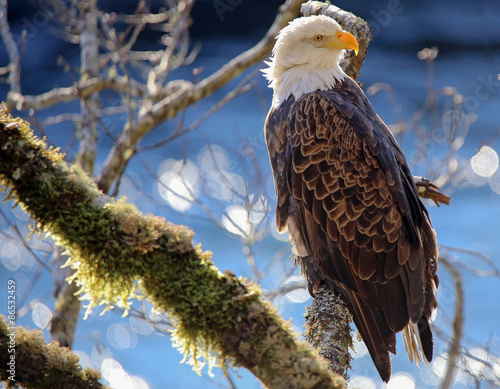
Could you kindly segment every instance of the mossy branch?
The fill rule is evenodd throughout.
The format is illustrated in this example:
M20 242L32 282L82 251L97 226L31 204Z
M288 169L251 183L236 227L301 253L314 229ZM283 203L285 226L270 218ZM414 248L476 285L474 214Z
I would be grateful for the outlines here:
M6 382L8 387L15 387L19 385L27 389L33 388L62 389L68 388L81 389L102 389L107 388L99 382L100 376L99 372L91 368L83 369L78 363L80 358L69 349L61 347L55 342L46 345L42 332L35 330L30 331L20 327L10 327L4 316L0 316L0 380Z
M342 299L332 291L320 286L320 288L316 293L312 306L307 307L306 318L306 329L305 338L323 357L329 361L330 369L334 372L343 376L348 380L348 372L351 367L351 362L352 358L349 352L353 347L350 324L352 321L352 316Z
M45 144L34 137L27 123L0 112L0 181L5 190L10 189L6 197L17 201L37 222L38 228L53 236L56 242L67 250L71 259L68 264L77 271L75 280L84 298L89 301L88 309L100 304L115 305L128 308L133 297L147 297L158 310L168 312L176 324L173 336L176 343L196 367L200 368L199 359L246 367L269 388L337 388L346 387L343 378L329 371L327 363L306 343L299 340L277 313L275 308L261 298L261 291L257 286L236 277L231 272L221 273L211 261L211 254L191 245L193 232L185 227L172 224L159 217L143 216L133 205L104 196L87 176L76 168L66 166L57 150L46 149Z

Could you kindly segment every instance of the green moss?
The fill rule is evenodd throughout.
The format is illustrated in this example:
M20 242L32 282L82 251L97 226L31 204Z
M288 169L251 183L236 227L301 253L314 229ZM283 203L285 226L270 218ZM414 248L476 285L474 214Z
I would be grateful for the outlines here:
M60 347L57 343L46 344L42 332L35 330L30 331L21 327L15 328L15 383L8 378L12 376L8 369L7 364L12 354L8 348L10 331L4 317L0 315L0 380L7 382L7 387L16 387L16 384L26 388L48 389L67 388L95 389L106 387L99 383L100 376L99 372L91 368L83 369L79 364L79 357L69 349Z
M234 362L249 369L265 382L279 382L298 366L311 370L295 381L293 387L306 388L311 382L324 383L316 387L328 387L333 376L315 356L311 348L299 342L292 336L288 325L279 318L274 307L262 301L260 288L253 284L246 284L229 272L221 273L211 261L211 253L202 251L200 246L192 247L193 232L189 228L175 225L152 215L144 215L123 199L116 201L101 194L87 176L76 168L68 168L62 161L62 155L55 150L45 150L42 142L34 138L27 124L0 113L0 143L4 149L0 156L0 180L4 186L12 188L10 197L21 204L38 223L38 228L51 235L59 245L65 247L70 258L67 265L75 269L74 281L80 289L81 298L86 299L88 312L98 305L124 307L126 312L133 299L145 296L153 302L156 309L170 314L175 326L173 337L174 343L184 354L186 360L199 372L204 364L226 366ZM10 129L6 123L15 123Z
M54 150L46 151L42 142L36 139L25 123L18 121L15 127L19 134L15 136L15 142L4 143L17 147L1 157L2 172L15 165L14 176L24 178L18 181L3 172L1 177L3 185L15 188L14 198L26 206L27 211L38 221L39 228L53 237L56 243L65 248L70 259L66 265L76 270L72 279L80 289L81 298L87 301L87 314L96 306L103 305L107 308L114 306L129 309L132 299L147 296L157 303L157 308L169 312L178 324L173 337L196 367L201 366L196 362L200 355L211 361L210 352L220 356L222 351L217 348L218 334L234 325L238 315L229 315L235 320L228 320L227 310L243 305L231 299L234 295L245 294L243 284L232 276L222 275L211 261L211 253L201 251L200 246L193 248L192 243L193 232L185 227L166 222L163 218L142 215L133 205L126 203L124 199L116 201L111 199L102 207L93 206L101 194L81 170L74 168L67 168L62 161L63 156ZM13 120L2 116L0 122ZM253 292L255 298L261 293Z

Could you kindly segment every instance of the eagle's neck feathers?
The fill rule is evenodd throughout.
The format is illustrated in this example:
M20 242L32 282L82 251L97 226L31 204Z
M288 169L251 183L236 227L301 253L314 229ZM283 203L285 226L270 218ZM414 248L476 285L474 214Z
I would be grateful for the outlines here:
M296 100L303 95L318 90L325 90L332 89L337 82L341 82L345 79L346 75L339 65L340 56L328 56L317 62L291 65L277 63L274 57L271 62L266 62L270 67L262 71L270 83L270 87L274 90L272 106L276 108L289 98L290 96L294 96Z

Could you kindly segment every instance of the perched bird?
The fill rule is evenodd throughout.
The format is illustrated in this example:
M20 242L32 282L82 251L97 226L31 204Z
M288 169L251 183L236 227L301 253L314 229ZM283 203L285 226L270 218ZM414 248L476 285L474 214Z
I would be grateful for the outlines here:
M277 197L276 224L280 233L288 229L296 258L308 283L312 296L322 284L340 295L352 314L355 323L383 380L389 382L391 371L389 352L396 354L396 333L402 331L406 350L411 361L431 361L434 347L429 320L437 304L434 291L438 285L437 268L437 241L427 210L420 200L404 154L391 132L375 112L364 93L353 80L344 73L339 64L346 50L358 50L358 43L353 35L342 30L338 23L331 18L321 15L295 19L279 33L268 68L263 71L274 91L272 106L266 120L265 135L273 173Z

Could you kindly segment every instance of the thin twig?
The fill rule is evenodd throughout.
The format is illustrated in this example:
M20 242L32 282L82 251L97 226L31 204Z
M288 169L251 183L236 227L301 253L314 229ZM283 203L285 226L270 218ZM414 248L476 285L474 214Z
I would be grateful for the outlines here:
M474 267L465 263L457 258L456 260L453 258L447 258L458 266L467 271L475 275L482 277L500 277L500 268L498 268L494 261L487 256L483 253L478 251L459 247L444 245L440 245L440 249L447 250L451 252L456 252L472 256L478 259L484 263L488 266L492 268L492 270L488 271L481 270Z
M24 247L31 255L35 260L37 262L46 270L50 272L50 268L37 256L33 250L28 244L26 240L22 235L17 226L17 225L10 220L9 219L1 209L0 210L0 214L4 220L8 223L9 227L12 228L18 237L20 242L21 242Z
M20 78L21 66L21 57L17 46L13 38L7 18L7 0L0 0L0 34L5 45L9 58L9 79L10 89L12 93L21 93Z
M456 292L455 303L455 314L453 322L453 335L452 340L448 354L448 358L446 368L446 372L440 387L442 389L446 389L451 388L456 370L462 336L463 326L463 318L464 300L462 278L460 273L451 263L447 258L442 257L438 260L443 263L454 279Z
M192 124L188 127L183 129L179 128L172 135L165 139L152 145L138 148L136 152L140 152L149 151L161 147L167 144L180 137L188 134L196 129L211 116L216 112L226 105L228 102L252 89L254 83L248 84L244 84L242 83L235 88L231 91L214 105L205 113ZM245 78L245 82L248 80Z

